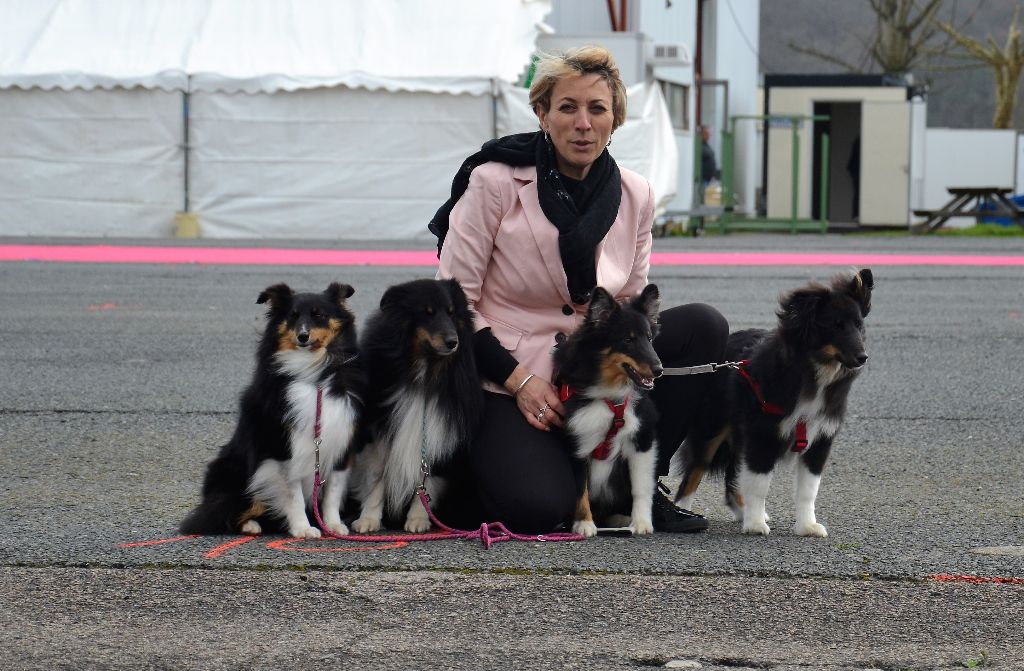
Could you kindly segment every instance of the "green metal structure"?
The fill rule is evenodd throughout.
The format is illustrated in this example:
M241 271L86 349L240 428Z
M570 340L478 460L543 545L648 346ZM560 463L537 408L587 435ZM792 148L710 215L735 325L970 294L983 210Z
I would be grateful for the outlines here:
M723 213L717 219L717 227L722 233L734 230L787 231L794 233L805 231L825 233L828 227L829 137L827 133L821 136L820 219L799 218L798 214L800 175L800 130L804 122L828 121L830 117L821 115L735 115L730 118L729 129L722 131L722 150L721 181ZM774 122L788 123L792 131L791 158L791 213L789 218L767 218L738 216L735 211L735 139L737 122L762 121L769 125ZM696 143L696 186L702 184L700 162L702 143L698 135Z

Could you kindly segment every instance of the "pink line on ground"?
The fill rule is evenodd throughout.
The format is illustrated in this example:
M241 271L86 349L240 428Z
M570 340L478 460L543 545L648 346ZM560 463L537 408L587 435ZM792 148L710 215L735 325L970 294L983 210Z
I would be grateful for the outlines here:
M854 266L924 265L939 266L951 265L960 266L1024 266L1024 256L942 255L879 254L863 253L849 253L845 254L831 253L652 253L651 265L706 265L751 266L831 265Z
M437 266L437 259L434 251L280 249L268 248L190 247L121 246L107 245L0 245L0 261L29 261L83 263L128 263L226 265L308 265L341 266ZM1024 266L1024 256L972 255L929 255L850 253L774 253L716 252L712 253L654 252L651 258L652 266L799 266L824 265L857 266Z

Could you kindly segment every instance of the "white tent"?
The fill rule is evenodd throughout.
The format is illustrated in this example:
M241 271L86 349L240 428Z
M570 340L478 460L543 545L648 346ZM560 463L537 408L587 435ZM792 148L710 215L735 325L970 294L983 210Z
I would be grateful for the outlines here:
M449 192L450 181L461 160L494 134L536 127L520 91L512 86L529 64L540 22L550 9L549 2L517 0L373 0L33 0L0 0L0 235L164 237L172 234L175 211L198 212L203 237L400 238L427 236L426 222ZM674 161L651 161L655 147L673 145L655 134L661 122L656 105L652 113L632 121L616 134L616 157L652 178L660 197L674 193ZM637 151L631 135L651 149Z

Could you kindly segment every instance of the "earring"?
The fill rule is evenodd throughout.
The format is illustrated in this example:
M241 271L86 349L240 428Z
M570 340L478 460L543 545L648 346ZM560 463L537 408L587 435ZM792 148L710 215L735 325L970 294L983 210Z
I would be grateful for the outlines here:
M612 142L612 140L610 136L609 139L606 145L606 147L610 146Z
M551 143L550 137L547 130L545 128L543 131L545 141L550 145Z

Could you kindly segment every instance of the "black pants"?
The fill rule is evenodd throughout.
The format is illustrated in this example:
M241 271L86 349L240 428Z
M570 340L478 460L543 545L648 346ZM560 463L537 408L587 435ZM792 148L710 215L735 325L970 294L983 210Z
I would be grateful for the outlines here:
M483 522L500 521L514 531L526 533L541 533L570 527L575 509L577 485L581 488L582 470L571 456L566 437L560 431L545 432L532 428L523 417L512 396L485 392L485 414L480 432L470 452L470 476L466 482L455 483L442 504L442 520L451 525L471 528ZM660 315L661 331L653 343L664 367L680 367L723 361L728 325L724 317L712 307L702 304L689 304L664 310ZM651 395L658 410L658 475L667 475L671 457L682 442L701 407L710 374L686 376L665 376L658 380Z

